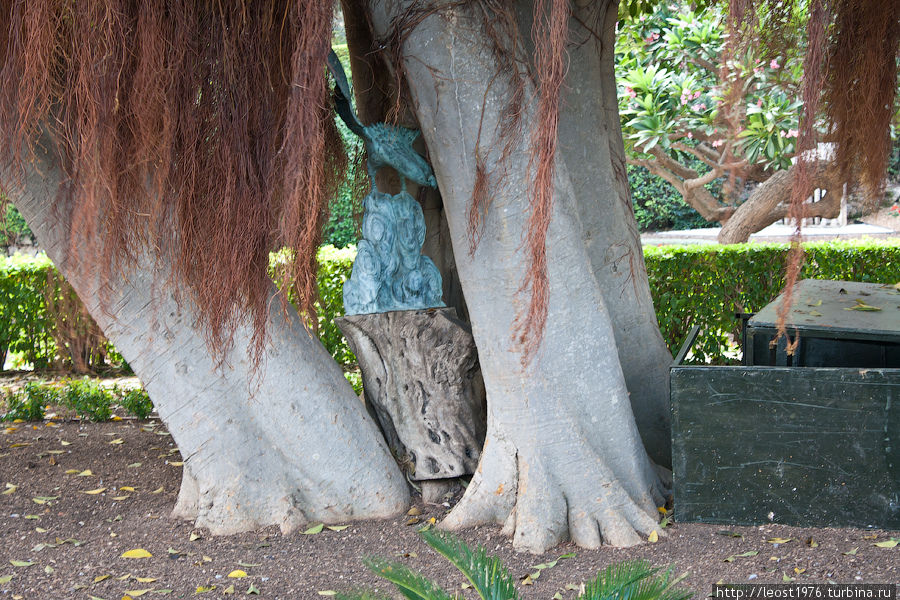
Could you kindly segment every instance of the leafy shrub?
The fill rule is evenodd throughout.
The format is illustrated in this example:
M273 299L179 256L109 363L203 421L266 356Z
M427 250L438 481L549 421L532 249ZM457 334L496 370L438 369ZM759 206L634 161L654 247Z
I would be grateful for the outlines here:
M61 396L62 404L76 412L82 419L86 418L96 422L106 421L112 416L111 406L113 398L109 390L89 379L81 379L79 380L70 380L66 383Z
M654 231L674 229L689 229L711 226L698 212L687 204L673 186L661 178L652 174L645 167L626 165L635 216L640 231Z
M658 568L652 568L647 561L636 560L612 564L599 573L595 579L585 583L584 590L577 598L588 600L610 600L627 598L633 600L686 600L691 597L691 593L675 587L679 580L672 580L669 572L660 574ZM498 558L487 555L484 548L480 546L473 550L454 536L429 529L424 529L419 532L425 542L446 559L466 577L470 585L483 600L510 600L518 598L515 584L508 571ZM451 596L436 584L403 564L377 557L366 557L363 563L377 575L391 582L405 598L421 600L450 600ZM387 597L364 591L338 595L345 600L380 600Z
M145 419L150 415L153 410L153 405L146 391L141 388L136 388L123 390L115 386L113 392L117 398L117 403L128 412L140 419Z
M57 397L52 388L31 382L29 382L19 391L6 394L6 399L7 412L1 416L0 420L7 421L21 420L30 421L38 421L43 420L46 406L55 402Z
M692 349L694 363L732 364L736 359L727 355L729 334L739 340L740 324L734 317L734 312L756 312L773 300L782 289L788 246L784 244L743 244L730 246L708 245L650 247L644 252L656 313L663 336L674 355L694 324L700 324L701 332ZM884 283L895 283L900 277L900 241L863 241L804 243L807 256L801 278Z
M33 235L25 220L15 207L15 206L7 202L5 208L2 221L0 219L0 246L6 246L18 243L24 238L33 238ZM3 203L3 199L0 197L0 207Z

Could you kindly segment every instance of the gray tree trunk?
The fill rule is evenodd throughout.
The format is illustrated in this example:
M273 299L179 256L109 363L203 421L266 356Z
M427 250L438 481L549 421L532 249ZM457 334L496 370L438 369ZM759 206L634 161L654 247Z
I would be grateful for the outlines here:
M336 364L318 340L307 331L294 311L283 312L278 301L272 303L263 365L254 373L249 355L250 331L242 327L235 335L233 348L221 363L208 351L186 293L179 305L166 287L168 271L145 255L124 276L101 282L94 255L79 257L78 239L70 244L65 216L52 205L61 176L56 156L45 152L53 143L45 139L35 165L7 191L48 254L76 290L94 318L141 379L184 458L183 483L173 515L190 519L215 534L227 534L275 524L288 532L310 521L334 522L390 516L408 508L408 487L377 429Z
M608 154L586 157L570 166L565 152L558 155L556 190L548 241L549 310L543 344L525 371L512 341L513 319L528 299L519 294L526 264L522 244L530 210L529 131L517 136L516 150L506 164L499 164L500 146L497 141L501 113L511 95L504 76L498 77L479 11L472 6L435 4L431 13L406 35L402 48L407 81L442 193L461 283L465 294L488 395L488 431L481 462L463 498L442 525L452 529L484 523L504 524L518 549L540 552L567 538L585 547L635 544L657 528L657 507L662 500L661 486L639 436L618 351L616 331L604 292L616 302L626 280L639 288L647 273L632 256L630 275L609 276L610 264L625 265L623 261L601 259L607 247L589 250L587 242L595 236L599 243L613 243L613 229L629 227L630 212L622 208L621 189L612 176L616 163ZM482 128L481 151L490 173L504 169L508 176L502 189L494 189L479 248L473 255L468 254L467 210L475 176L476 137L480 123ZM612 196L599 205L616 209L596 219L599 233L585 234L585 214L598 210L579 198L573 183L588 164L607 170L606 178L594 194ZM411 2L370 2L372 22L377 36L383 38ZM524 122L530 126L534 119L533 89L529 89ZM606 145L620 144L613 126L602 133ZM603 40L602 50L612 53L612 39ZM591 118L610 119L610 111ZM603 36L610 38L613 29L606 27ZM612 222L599 228L602 218Z

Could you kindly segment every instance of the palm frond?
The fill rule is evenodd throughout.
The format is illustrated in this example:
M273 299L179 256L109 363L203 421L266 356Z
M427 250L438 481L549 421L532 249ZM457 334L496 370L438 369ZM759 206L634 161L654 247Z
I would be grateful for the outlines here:
M340 592L335 596L336 600L392 600L389 596L368 590L358 590L344 593Z
M583 600L686 600L692 596L691 592L673 587L680 579L671 580L671 570L659 575L659 568L653 568L648 561L636 560L613 564L601 571L595 579L585 584L585 591L578 597Z
M410 600L451 600L450 596L436 584L403 564L391 561L378 557L365 557L363 562L371 571L394 584L403 595Z
M419 532L426 542L436 551L447 559L458 569L463 573L483 600L514 600L518 598L514 583L507 570L498 558L487 556L483 547L479 546L473 550L463 542L450 534L433 530L424 530Z

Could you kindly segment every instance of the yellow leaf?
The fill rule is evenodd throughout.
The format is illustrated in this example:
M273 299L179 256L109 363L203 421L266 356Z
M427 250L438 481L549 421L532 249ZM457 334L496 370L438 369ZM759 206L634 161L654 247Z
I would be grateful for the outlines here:
M126 552L121 555L121 558L137 559L142 558L148 558L153 555L141 547L137 549L133 549Z
M778 544L783 544L792 541L792 538L788 538L774 537L775 538L770 538L766 540L767 543Z
M64 446L68 446L72 444L71 442L66 441L62 441L59 443Z
M13 576L14 575L7 575L3 576L0 576L0 584L4 584L8 583L12 580Z
M95 495L99 494L103 492L107 489L106 487L102 487L101 488L93 489L95 490L82 491L82 493L90 495Z
M96 577L93 579L93 583L97 583L105 580L111 577L109 574L104 574L106 575L101 575Z
M122 419L121 417L114 415L111 418L112 421L121 421Z
M77 469L69 469L65 471L65 474L72 475L74 475L79 473L81 472Z
M874 543L873 545L883 548L892 548L897 546L900 540L894 538L890 538L892 539Z
M15 567L28 567L33 565L34 563L30 561L9 560L10 564Z
M120 581L124 581L130 578L132 574L128 573L124 575L116 578L116 580Z
M651 533L648 537L648 542L652 543L656 543L659 539L658 532L655 530L651 532Z
M9 495L15 492L18 488L18 486L10 483L6 483L6 487L5 491L1 492L0 491L0 495Z
M196 591L195 589L195 594L200 594L205 593L211 591L215 589L215 586L197 586Z
M233 585L229 585L228 587L223 590L223 594L226 595L231 595L235 593L235 590Z
M317 593L322 596L336 596L337 592L333 590L321 590L317 592Z
M25 447L32 445L29 443L15 443L10 446L10 448L14 448Z
M119 489L122 491L134 492L136 491L134 487L128 486L121 486Z
M180 467L183 466L184 462L182 461L175 461L169 462L167 461L170 466Z
M305 535L312 535L320 533L324 529L324 525L320 523L313 526L302 532Z
M407 515L412 516L417 516L422 514L420 509L416 507L412 507L407 511Z
M38 533L47 533L48 530L41 527L36 527L35 530Z
M133 597L133 598L142 596L148 592L152 591L152 587L147 589L132 590L128 590L124 593Z
M529 574L524 577L521 582L522 587L523 586L531 586L535 583L531 574Z
M118 496L112 497L112 500L118 501L122 501L127 499L131 497L128 495L124 495L122 496Z
M799 575L799 574L803 574L806 570L806 568L799 568L795 567L794 570L795 573Z
M164 487L160 487L150 493L154 494L158 494L163 492L164 491Z
M330 530L338 532L346 529L350 526L348 525L340 525L334 526L330 525L326 527Z
M117 445L125 443L123 442L125 441L120 438L116 438L118 439L111 440L110 442L107 442L112 445Z
M228 574L227 577L230 578L243 578L247 577L247 573L245 571L241 570L234 570Z
M94 475L90 469L85 469L87 470L82 471L77 474L77 476L83 477L87 477L92 476Z
M157 578L149 577L135 577L136 581L143 583L147 583L154 582L158 579Z

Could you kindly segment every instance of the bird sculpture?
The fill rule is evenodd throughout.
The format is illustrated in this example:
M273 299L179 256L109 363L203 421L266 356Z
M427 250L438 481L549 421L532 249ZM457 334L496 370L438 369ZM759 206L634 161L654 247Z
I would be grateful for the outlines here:
M383 166L389 166L395 169L400 176L403 190L406 191L406 178L422 185L436 188L436 182L432 169L422 156L411 147L418 135L418 131L399 126L382 123L363 125L353 111L349 86L343 67L335 52L331 49L327 61L328 67L335 80L334 98L337 113L352 132L363 139L367 153L367 168L373 187L377 191L375 175Z

